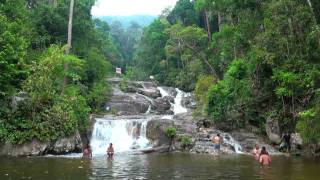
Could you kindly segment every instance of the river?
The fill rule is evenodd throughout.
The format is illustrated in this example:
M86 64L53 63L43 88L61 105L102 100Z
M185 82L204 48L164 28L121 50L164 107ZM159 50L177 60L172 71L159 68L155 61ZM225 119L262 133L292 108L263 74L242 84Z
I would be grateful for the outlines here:
M1 157L0 180L30 179L43 180L76 179L74 180L88 179L92 180L99 179L195 179L243 179L247 180L254 179L261 179L276 180L280 179L287 180L314 180L319 179L320 161L312 159L306 159L295 157L273 156L271 167L261 167L252 157L243 155L223 155L219 156L192 154L175 153L173 154L142 154L138 155L136 154L120 153L115 155L113 159L109 159L102 156L90 159L55 157L6 158Z

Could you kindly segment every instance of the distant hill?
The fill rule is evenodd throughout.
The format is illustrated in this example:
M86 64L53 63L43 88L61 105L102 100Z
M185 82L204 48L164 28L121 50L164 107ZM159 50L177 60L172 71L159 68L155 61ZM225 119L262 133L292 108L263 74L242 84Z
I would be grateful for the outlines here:
M147 26L157 18L159 16L145 15L133 15L131 16L106 16L94 17L105 21L109 24L111 24L115 21L117 21L121 22L124 28L127 28L129 25L130 27L130 22L134 21L135 22L139 24L139 25L143 27Z

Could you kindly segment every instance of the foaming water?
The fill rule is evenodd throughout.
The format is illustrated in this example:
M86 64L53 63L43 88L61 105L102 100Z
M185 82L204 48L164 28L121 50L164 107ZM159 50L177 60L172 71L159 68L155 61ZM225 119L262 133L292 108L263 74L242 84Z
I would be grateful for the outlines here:
M235 152L235 153L239 154L243 154L241 145L235 140L234 139L229 133L220 133L220 135L221 135L223 139L223 143L227 144L233 147Z
M158 91L159 90L162 97L169 96L169 93L165 91L163 87L157 87Z
M125 120L127 119L119 120L96 119L96 123L95 123L92 135L91 142L92 151L94 156L104 155L110 143L113 143L115 152L119 152L130 151L136 149L142 149L147 148L151 145L146 137L146 128L148 120L146 119L135 119Z
M174 112L175 116L177 114L186 113L187 111L188 110L184 107L183 107L182 103L182 99L186 93L185 93L179 89L177 88L176 87L177 94L174 100L175 104L174 102Z

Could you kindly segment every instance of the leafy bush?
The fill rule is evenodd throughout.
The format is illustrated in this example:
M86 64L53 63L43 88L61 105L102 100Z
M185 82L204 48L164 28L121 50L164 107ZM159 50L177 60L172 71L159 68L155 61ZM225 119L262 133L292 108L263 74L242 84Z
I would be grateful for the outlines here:
M178 140L179 141L180 141L182 146L184 149L190 146L192 142L191 143L191 138L187 136L180 136Z
M239 59L233 61L225 75L224 79L217 82L216 84L212 85L208 91L207 101L207 105L206 110L209 116L217 123L229 123L233 128L241 127L245 124L243 119L239 119L238 117L234 118L232 116L233 112L237 113L246 103L250 101L251 96L250 91L250 82L247 78L247 68L243 60Z
M165 130L165 134L168 138L173 139L176 135L176 128L174 127L170 127L166 129Z
M56 139L63 136L72 134L78 129L83 130L88 127L88 116L90 109L85 99L81 94L78 84L81 79L81 74L83 71L83 64L81 60L73 56L65 55L63 49L56 46L52 46L41 56L38 64L34 67L33 72L27 79L24 85L24 90L28 93L28 97L20 103L18 109L9 113L0 128L0 135L2 139L10 142L20 144L25 142L34 138L44 141L48 141ZM62 94L61 88L62 90L63 79L66 74L70 82ZM66 73L64 70L64 63L68 63L70 67Z
M318 144L320 141L320 110L319 105L317 108L313 108L302 112L299 114L300 120L298 121L297 128L301 134L303 139L305 143L310 144Z
M111 90L110 91L110 87L108 87L106 83L102 81L103 82L98 82L94 83L88 94L86 98L89 106L95 111L97 111L104 107L105 104L107 100Z
M208 96L207 96L209 88L215 83L216 83L216 81L214 77L210 75L201 75L198 80L196 84L196 85L195 89L193 93L197 101L198 106L197 109L198 110L202 112L203 109L206 104L207 104L208 100Z

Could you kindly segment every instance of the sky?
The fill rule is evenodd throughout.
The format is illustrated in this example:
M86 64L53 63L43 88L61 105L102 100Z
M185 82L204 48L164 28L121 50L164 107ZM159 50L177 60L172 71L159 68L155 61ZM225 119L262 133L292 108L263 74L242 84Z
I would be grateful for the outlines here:
M96 4L92 9L92 15L95 16L119 16L140 15L160 15L163 9L170 6L173 8L177 0L98 0Z

